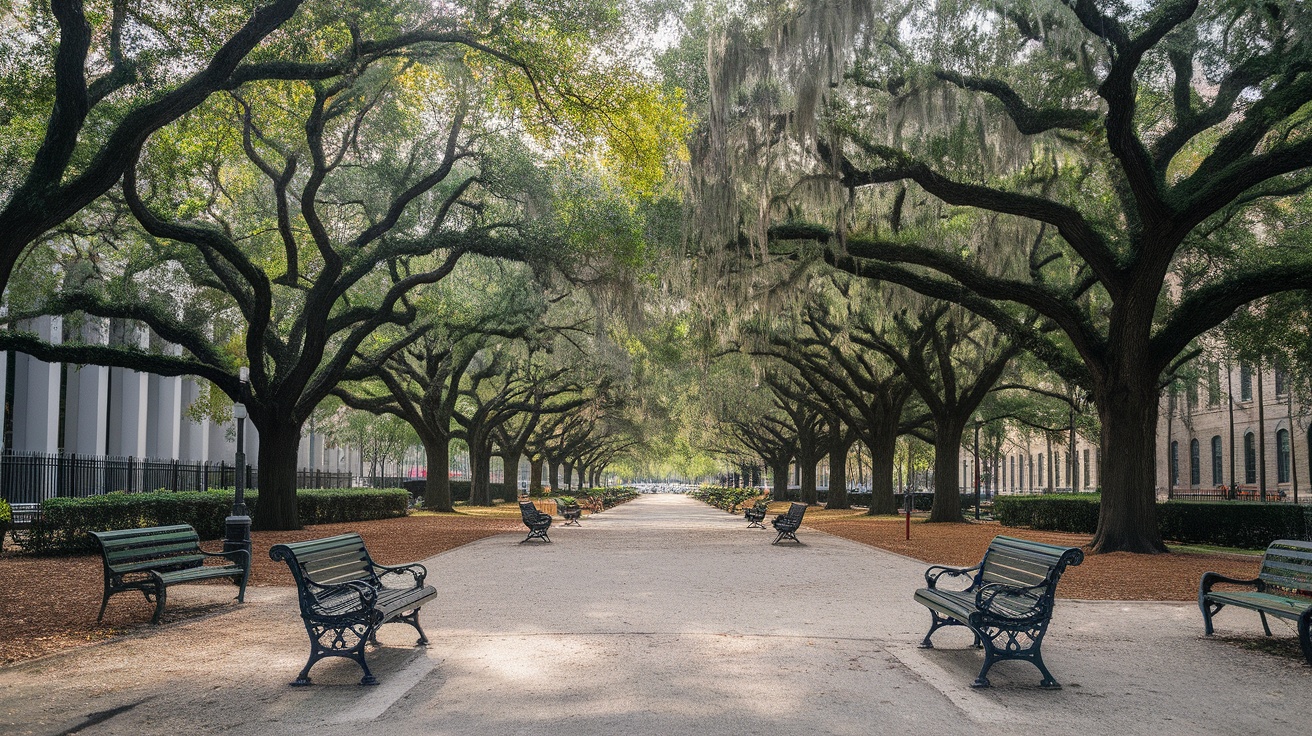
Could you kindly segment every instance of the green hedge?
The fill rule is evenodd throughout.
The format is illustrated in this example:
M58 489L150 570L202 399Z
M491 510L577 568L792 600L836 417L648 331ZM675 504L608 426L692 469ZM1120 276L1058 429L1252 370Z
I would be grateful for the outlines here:
M702 486L688 494L692 497L716 507L731 512L735 510L746 501L762 495L762 490L754 488L735 488L708 486Z
M1158 505L1158 526L1164 539L1186 543L1199 543L1241 548L1264 549L1275 539L1306 539L1308 534L1307 509L1291 504L1266 504L1255 502L1209 502L1169 501Z
M997 496L993 503L993 516L1004 526L1026 526L1034 529L1083 533L1092 533L1096 530L1099 512L1100 498L1099 494L1051 494L1034 496Z
M451 493L453 502L469 502L471 494L471 482L467 480L451 480L450 485ZM517 499L518 493L508 498L505 495L505 491L504 484L498 483L488 483L490 498L495 499L499 498L508 501L513 501Z
M207 492L181 492L161 491L141 493L116 492L87 498L52 498L43 502L41 519L33 524L22 545L26 551L42 554L74 553L94 551L98 548L87 532L185 523L191 525L202 539L218 539L224 537L224 518L232 511L233 491L215 490ZM298 491L298 511L301 525L360 521L405 516L409 496L403 489L303 489ZM253 512L258 507L259 491L249 491L245 496L248 508Z
M1312 532L1312 509L1291 504L1226 501L1222 502L1168 501L1157 505L1159 530L1163 539L1175 542L1264 550L1273 540L1282 538L1307 539ZM1097 527L1100 496L1096 494L1054 495L1033 496L999 496L994 501L994 517L1006 526L1093 534Z

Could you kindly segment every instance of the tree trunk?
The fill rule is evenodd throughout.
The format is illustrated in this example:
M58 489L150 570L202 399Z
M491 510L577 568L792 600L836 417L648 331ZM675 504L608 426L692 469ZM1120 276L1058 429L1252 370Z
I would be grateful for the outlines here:
M559 464L551 460L548 460L549 480L550 489L553 494L557 493L560 487L559 478L559 474L560 468Z
M503 466L503 499L508 502L517 500L519 495L518 490L519 464L521 456L518 451L504 452L500 455Z
M427 476L425 484L424 507L429 510L443 512L454 512L450 483L450 456L449 441L444 438L439 439L425 438L423 442L427 459Z
M543 471L543 459L539 457L530 458L530 470L529 489L530 493L540 493L542 489Z
M963 517L961 511L959 466L960 450L965 424L963 420L954 417L944 420L935 422L934 492L933 503L928 521L933 522L963 522Z
M573 464L567 461L563 463L563 486L567 491L572 488L573 470ZM554 482L553 484L553 492L555 489Z
M865 440L870 453L871 471L870 485L872 497L868 513L872 515L897 514L899 509L896 501L894 477L896 462L896 447L897 435L896 426L874 428Z
M470 498L469 505L474 506L492 506L491 492L489 486L490 464L490 455L489 448L483 447L478 447L478 443L469 443L471 482Z
M826 508L831 509L850 509L850 504L848 499L847 486L846 465L851 443L840 442L831 448L829 455L830 474Z
M1145 553L1166 552L1157 523L1155 479L1155 449L1159 403L1157 376L1150 371L1137 372L1122 370L1111 373L1111 378L1122 377L1121 382L1095 386L1095 398L1101 422L1101 440L1103 449L1098 476L1102 489L1098 529L1091 544L1093 551L1099 553L1122 551Z
M809 505L818 505L817 478L817 468L818 458L812 457L803 459L799 457L798 463L799 471L800 500Z
M259 431L259 446L257 452L259 493L252 521L252 528L260 531L293 530L301 528L298 511L296 490L298 452L301 427L283 422L263 422L256 427Z
M785 462L772 464L771 467L773 482L772 501L784 501L788 499L788 488L789 462Z

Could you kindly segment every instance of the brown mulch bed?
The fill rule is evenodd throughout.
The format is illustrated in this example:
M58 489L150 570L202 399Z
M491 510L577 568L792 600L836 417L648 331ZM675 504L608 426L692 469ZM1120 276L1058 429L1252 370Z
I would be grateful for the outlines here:
M1058 596L1073 599L1106 600L1187 601L1196 600L1199 581L1205 571L1216 571L1235 578L1255 578L1261 557L1222 553L1175 553L1161 555L1141 555L1128 553L1086 554L1083 564L1067 569L1057 589ZM1002 526L995 522L972 522L956 524L926 523L913 517L910 541L906 540L904 519L888 517L871 517L848 511L826 511L813 509L806 512L804 526L935 564L970 566L979 562L992 538L999 534L1066 546L1086 546L1091 540L1091 535L1040 531Z
M112 637L148 626L153 607L136 593L123 593L112 597L102 624L95 623L103 589L101 560L98 554L67 557L35 557L11 553L0 557L0 621L6 632L0 639L0 664L9 663ZM376 521L310 526L294 532L253 532L252 586L289 586L294 583L286 564L269 559L268 550L274 544L312 539L352 531L360 533L374 558L383 565L417 561L491 535L522 530L517 506L455 514L417 514L409 517ZM170 601L162 617L166 623L205 615L228 604L176 605ZM221 548L221 542L203 542L202 547L213 552ZM232 586L229 581L215 581L218 585Z

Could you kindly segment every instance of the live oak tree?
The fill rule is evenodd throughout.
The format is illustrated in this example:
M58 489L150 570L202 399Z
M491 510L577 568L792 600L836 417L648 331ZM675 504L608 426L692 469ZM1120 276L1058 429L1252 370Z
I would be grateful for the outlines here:
M965 237L944 238L941 245L862 230L835 206L823 229L840 232L831 249L839 266L967 305L1024 341L1066 379L1087 388L1098 410L1102 434L1102 502L1095 551L1164 552L1156 523L1154 479L1159 387L1196 338L1251 300L1312 284L1312 260L1274 210L1303 195L1312 179L1312 131L1306 114L1312 95L1308 8L1305 3L1179 0L1140 5L1090 0L1003 5L967 2L934 6L888 3L881 13L862 12L823 38L820 8L808 8L810 36L790 27L788 46L819 62L795 64L798 98L821 124L796 140L840 187L888 208L915 205L935 209L949 226L961 207L989 213L991 224L1031 234L1006 250L989 250ZM1041 330L1017 324L1018 305L1045 317ZM811 40L835 53L812 53Z
M355 409L395 415L412 426L424 448L428 465L424 490L425 507L439 511L453 511L449 472L456 403L465 373L474 357L494 340L523 336L541 317L545 306L527 270L514 264L472 256L461 263L450 277L411 297L422 313L417 324L411 327L422 333L378 367L368 380L339 384L332 392Z

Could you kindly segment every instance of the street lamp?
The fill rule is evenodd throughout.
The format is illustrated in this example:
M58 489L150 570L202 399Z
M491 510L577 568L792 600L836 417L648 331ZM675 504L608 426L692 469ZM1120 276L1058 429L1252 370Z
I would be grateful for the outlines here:
M980 520L981 516L980 511L981 498L980 479L980 475L979 438L981 426L983 422L979 415L976 415L974 419L974 473L975 493L974 516L976 520Z
M247 414L246 406L243 402L247 395L249 374L249 369L244 366L239 368L239 401L233 405L233 415L236 421L235 492L234 501L231 513L225 520L226 534L224 544L224 552L243 550L249 554L252 546L250 537L251 521L244 499L246 462L244 446L244 425Z

